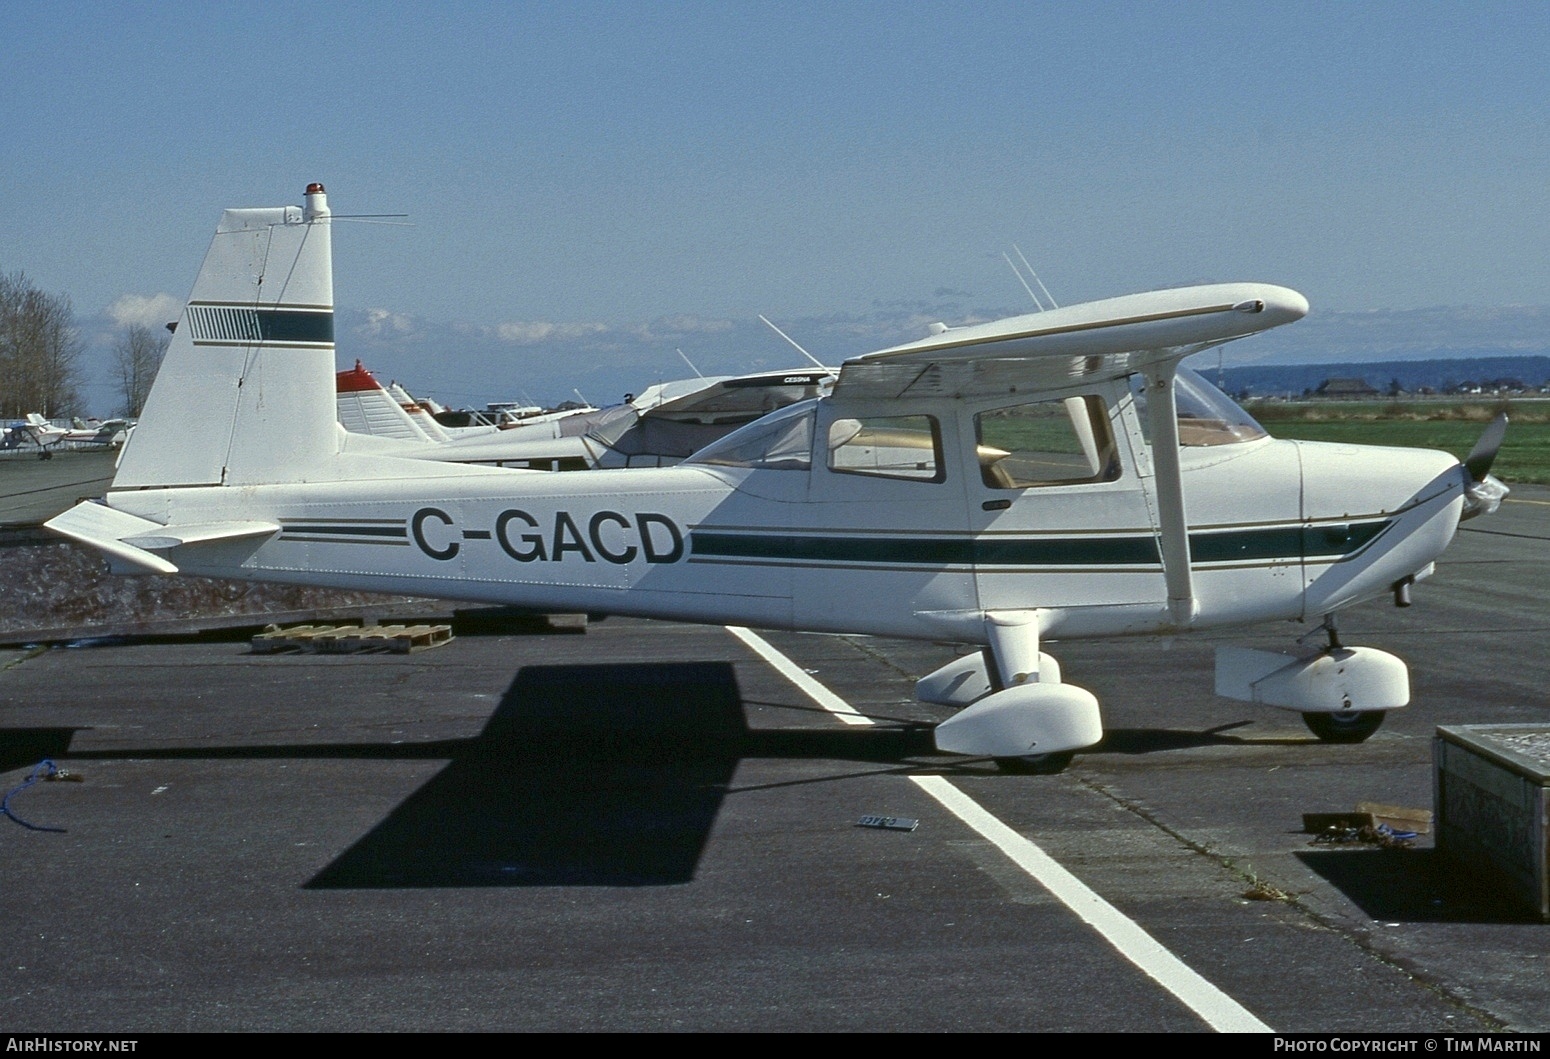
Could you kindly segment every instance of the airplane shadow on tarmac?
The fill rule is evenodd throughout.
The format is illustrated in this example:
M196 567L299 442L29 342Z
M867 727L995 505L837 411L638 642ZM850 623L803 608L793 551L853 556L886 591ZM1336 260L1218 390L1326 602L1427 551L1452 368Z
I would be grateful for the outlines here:
M16 769L27 768L40 764L43 760L61 758L69 755L70 743L78 729L74 727L59 727L55 728L24 728L0 729L0 772L9 772Z
M70 750L74 728L0 729L0 764L4 771L35 765L43 759L276 760L446 760L446 766L305 885L310 889L490 886L651 886L689 883L739 762L746 757L853 761L902 774L940 767L929 724L889 722L863 729L749 729L733 666L720 661L662 664L529 666L519 671L483 729L472 738L390 743L271 744Z
M445 768L307 884L307 888L381 888L458 886L665 885L690 881L747 736L739 690L730 665L717 663L606 666L528 666L519 672L481 733L457 749Z
M391 815L305 885L309 888L381 888L471 886L647 886L690 882L738 763L743 757L788 756L860 758L891 763L932 748L929 734L872 730L870 740L834 740L824 731L751 732L732 665L725 663L532 666L521 669L482 732L457 750L445 769L401 804Z
M853 761L900 773L995 774L992 762L941 755L933 746L930 724L884 719L869 728L748 728L733 666L722 661L660 664L529 666L520 670L478 736L421 743L291 744L70 751L73 728L4 729L0 767L7 771L55 758L447 760L444 768L306 884L311 889L491 886L661 886L691 882L718 811L742 758ZM1496 921L1518 918L1449 885L1429 852L1330 850L1302 854L1307 863L1377 919ZM1087 754L1142 754L1189 746L1239 743L1227 725L1205 732L1146 729L1115 730Z

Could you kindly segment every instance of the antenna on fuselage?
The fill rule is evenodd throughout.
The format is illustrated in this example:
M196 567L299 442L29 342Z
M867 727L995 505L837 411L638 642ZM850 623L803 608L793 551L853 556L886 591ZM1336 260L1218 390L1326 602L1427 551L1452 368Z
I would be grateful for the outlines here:
M1058 308L1058 304L1034 271L1032 267L1027 261L1021 250L1014 243L1014 248L1022 262L1049 302L1051 307Z
M795 348L818 368L827 370L826 366L782 331L782 330L761 314L758 318L767 325Z
M1004 252L1002 254L1003 258L1008 264L1033 301L1039 311L1044 311L1044 306L1009 255Z
M408 217L408 214L330 214L330 220L348 220L387 225L412 227L414 224L403 219Z
M676 352L699 378L706 378L703 374L684 353L681 348L677 348Z

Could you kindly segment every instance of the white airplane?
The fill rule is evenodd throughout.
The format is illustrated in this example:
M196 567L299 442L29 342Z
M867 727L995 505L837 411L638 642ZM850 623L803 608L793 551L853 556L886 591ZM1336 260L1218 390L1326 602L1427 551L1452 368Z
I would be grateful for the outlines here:
M72 422L72 428L65 431L62 441L70 446L107 447L116 447L125 441L134 424L131 420L120 418L104 420L74 418Z
M123 443L133 425L130 421L123 419L111 419L106 421L73 419L71 427L60 427L34 411L9 427L0 445L0 449L12 449L27 445L37 446L39 459L51 459L56 448L115 447Z
M38 413L29 413L21 420L11 424L6 433L6 448L18 448L24 445L31 445L37 447L39 459L52 459L54 449L65 441L69 430L56 425Z
M336 403L339 422L349 432L392 438L421 444L446 442L452 437L420 403L414 401L405 394L391 393L357 360L353 368L336 373ZM492 432L497 428L493 426L476 429L481 433Z
M615 406L527 416L501 425L464 431L452 437L401 386L383 386L358 361L353 369L337 373L338 417L348 431L423 443L419 448L406 448L401 455L411 458L526 469L549 470L669 466L762 415L827 392L837 373L830 369L798 368L736 376L705 377L655 384Z
M52 530L105 552L114 570L263 580L645 618L961 642L972 651L917 682L920 700L957 710L934 729L937 748L1044 772L1103 738L1100 705L1041 648L1058 639L1201 633L1272 622L1323 623L1329 644L1311 655L1229 649L1218 652L1216 692L1299 712L1322 740L1357 742L1410 697L1405 663L1377 649L1340 645L1334 626L1339 611L1390 592L1401 604L1453 538L1460 520L1495 509L1506 489L1487 473L1505 422L1494 423L1465 464L1442 452L1276 440L1180 362L1193 353L1301 319L1309 304L1287 287L1241 282L1155 291L958 328L935 325L926 339L846 360L831 394L768 414L673 467L552 474L401 458L401 444L345 433L335 418L330 216L322 184L308 186L304 206L226 210L110 491L49 521ZM188 445L188 437L230 439L219 445Z

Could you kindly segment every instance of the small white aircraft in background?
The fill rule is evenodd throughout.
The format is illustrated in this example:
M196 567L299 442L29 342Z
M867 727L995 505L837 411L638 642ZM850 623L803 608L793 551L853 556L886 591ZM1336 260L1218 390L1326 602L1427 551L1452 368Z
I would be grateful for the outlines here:
M918 681L920 699L958 710L934 730L937 748L1040 769L1058 768L1104 735L1096 697L1068 682L1043 646L1060 639L1206 632L1274 621L1323 623L1329 644L1311 656L1233 649L1218 651L1217 692L1299 712L1322 740L1360 741L1410 696L1405 663L1377 649L1341 646L1334 628L1339 611L1389 593L1401 603L1451 541L1461 519L1493 510L1506 489L1487 473L1505 425L1498 421L1465 463L1437 451L1278 441L1180 361L1202 350L1301 319L1309 306L1297 291L1253 282L1198 286L1107 299L969 327L934 326L926 339L846 360L830 394L775 410L672 467L556 475L402 457L402 444L344 432L335 416L330 216L322 184L308 186L304 206L226 211L109 493L50 520L51 529L105 552L114 570L276 581L658 619L962 642L977 649ZM188 437L230 439L221 445L189 445Z
M74 418L72 422L72 427L65 432L62 442L73 447L116 447L125 441L134 424L131 420L120 418L102 420Z
M72 448L115 447L123 443L133 425L131 421L119 418L104 421L73 418L71 427L60 427L38 413L29 413L24 419L12 424L5 432L0 449L15 449L27 445L35 446L40 459L51 459L56 448Z
M408 458L536 470L573 470L603 468L669 466L769 412L826 394L838 373L831 369L799 368L737 376L705 377L655 384L615 406L530 415L499 426L466 429L451 437L423 407L395 384L385 388L357 361L355 369L337 373L339 421L348 431L421 443L400 453Z
M357 360L353 369L338 372L336 378L338 416L341 424L350 432L417 442L445 442L493 434L499 431L560 419L576 413L596 411L592 406L576 405L549 411L539 408L492 407L490 412L450 412L434 401L417 399L409 394L396 381L384 386Z
M54 449L65 441L68 429L56 425L35 411L26 415L22 420L12 423L6 431L4 447L13 449L28 445L35 446L40 459L52 459Z
M453 436L434 416L426 406L410 397L394 384L393 392L385 387L357 360L353 368L336 373L337 416L344 429L350 432L422 444L447 442ZM498 429L493 423L485 426L462 428L475 433L489 433Z

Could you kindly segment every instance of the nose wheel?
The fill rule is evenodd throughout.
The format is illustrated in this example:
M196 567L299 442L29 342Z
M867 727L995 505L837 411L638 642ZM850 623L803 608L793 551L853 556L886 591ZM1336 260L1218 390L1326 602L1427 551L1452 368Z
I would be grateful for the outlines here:
M1353 744L1363 742L1380 727L1387 711L1377 710L1366 711L1350 710L1341 712L1303 712L1302 717L1306 725L1322 743Z

